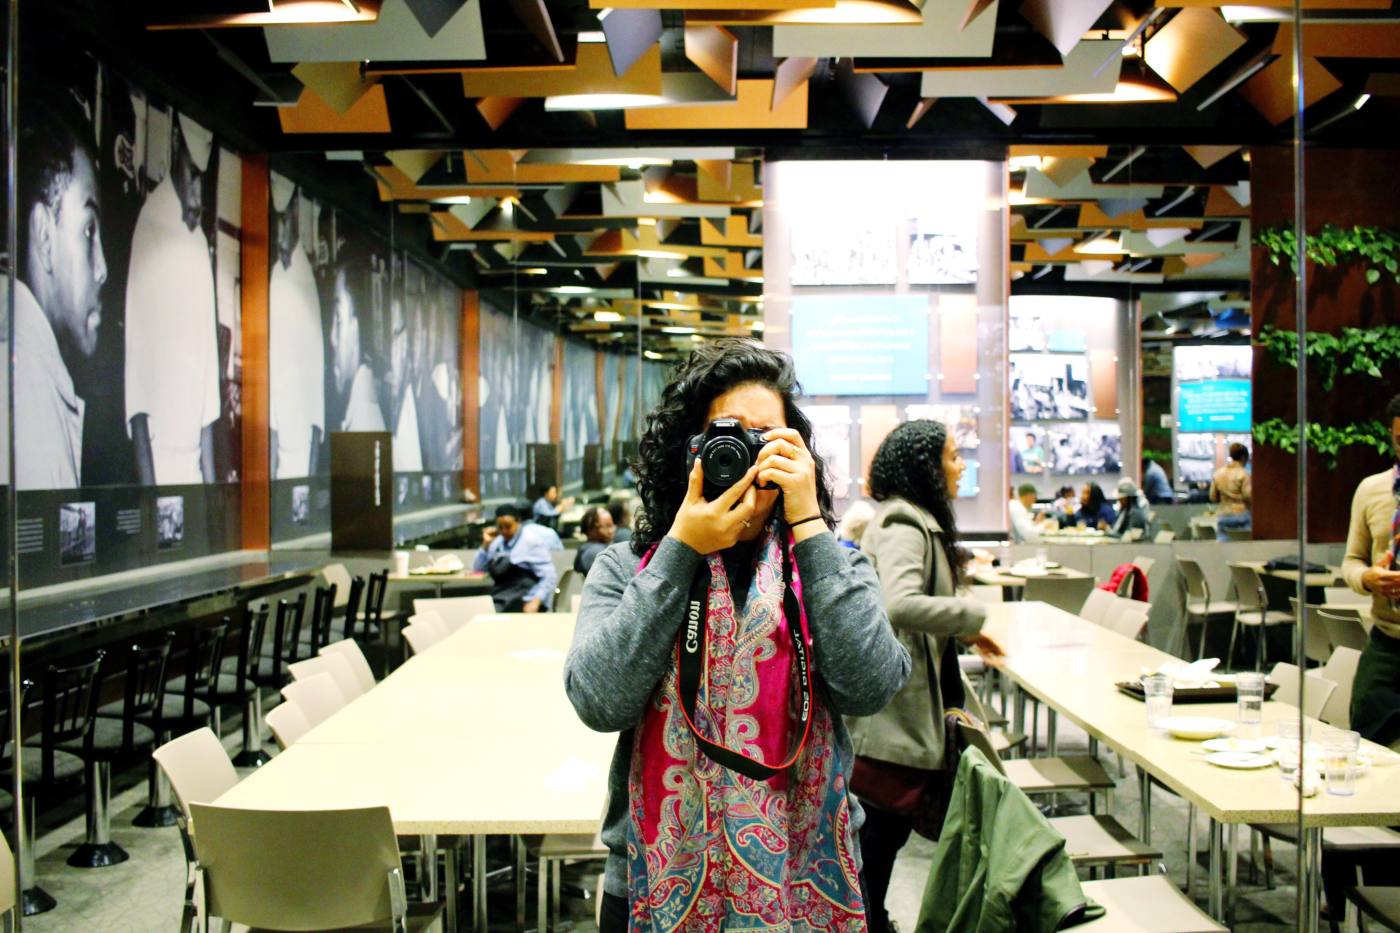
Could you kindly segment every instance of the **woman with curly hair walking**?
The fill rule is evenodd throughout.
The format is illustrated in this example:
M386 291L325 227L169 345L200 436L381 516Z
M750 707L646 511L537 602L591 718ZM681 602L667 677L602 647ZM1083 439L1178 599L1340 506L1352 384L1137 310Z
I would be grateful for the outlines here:
M875 715L849 721L858 763L853 791L861 796L866 818L861 834L871 931L878 933L891 928L884 905L895 857L915 826L915 815L928 809L927 795L946 794L952 785L945 758L944 709L963 706L964 698L954 639L961 639L992 660L1003 655L996 643L980 633L986 613L980 602L955 596L968 557L958 546L952 495L966 466L950 433L941 423L919 419L897 426L880 446L871 464L869 493L880 505L860 544L875 566L884 594L884 603L898 639L912 657L911 676L890 704Z
M883 706L908 677L910 658L893 635L871 565L860 552L839 546L829 529L832 509L824 464L811 450L811 426L796 405L798 390L790 359L749 341L727 340L704 345L678 368L647 424L636 469L643 506L633 538L599 554L587 579L565 672L566 692L583 722L598 731L621 731L610 775L610 801L601 835L608 849L601 930L698 931L768 927L850 931L866 929L857 840L863 813L847 790L853 752L841 715L869 715ZM725 468L738 478L716 483Z

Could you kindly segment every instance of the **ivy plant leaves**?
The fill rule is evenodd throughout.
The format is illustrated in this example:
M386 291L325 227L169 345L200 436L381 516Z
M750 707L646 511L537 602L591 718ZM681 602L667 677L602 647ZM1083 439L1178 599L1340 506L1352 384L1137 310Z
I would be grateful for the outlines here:
M1400 365L1400 326L1387 326L1375 328L1343 328L1340 334L1307 332L1307 357L1325 390L1332 391L1337 373L1366 376L1378 379L1383 378L1383 368ZM1276 329L1271 325L1265 325L1258 336L1258 343L1275 362L1295 368L1297 364L1298 336L1296 332Z
M1373 226L1338 227L1329 224L1304 239L1307 258L1318 266L1330 268L1336 266L1343 260L1356 260L1364 264L1366 281L1372 285L1377 284L1383 274L1389 274L1395 282L1400 283L1400 239L1396 232ZM1292 227L1281 226L1261 229L1254 234L1254 242L1265 249L1270 262L1278 267L1286 257L1293 272L1297 273L1298 243Z
M1383 456L1389 456L1391 449L1390 436L1380 421L1373 420L1335 428L1310 421L1307 427L1307 440L1309 449L1326 459L1328 468L1334 468L1340 453L1345 447L1358 445L1375 449ZM1288 423L1277 417L1256 424L1253 429L1254 440L1260 445L1275 446L1288 453L1296 454L1298 445L1298 425Z

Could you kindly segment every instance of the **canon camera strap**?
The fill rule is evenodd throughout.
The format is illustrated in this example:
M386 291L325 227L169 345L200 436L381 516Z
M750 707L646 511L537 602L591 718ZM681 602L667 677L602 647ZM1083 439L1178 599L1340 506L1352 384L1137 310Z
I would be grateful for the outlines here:
M783 607L795 657L802 699L799 716L801 735L790 755L779 765L768 765L705 738L695 724L695 706L706 658L707 642L707 613L711 575L708 563L703 561L691 585L683 629L678 638L677 647L679 696L686 721L700 749L711 759L722 766L757 781L765 781L785 771L793 765L802 751L810 731L813 693L808 652L802 631L799 600L792 585L789 548L785 541L782 545Z

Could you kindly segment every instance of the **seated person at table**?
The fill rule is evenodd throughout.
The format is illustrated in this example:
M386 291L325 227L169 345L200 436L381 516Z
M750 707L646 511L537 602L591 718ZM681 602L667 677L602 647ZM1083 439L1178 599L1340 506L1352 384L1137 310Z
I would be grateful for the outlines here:
M477 553L473 570L489 572L493 580L492 597L496 612L532 612L548 611L557 582L558 575L550 555L550 542L545 529L538 525L522 523L520 508L507 504L496 508L496 525L485 530L482 549Z
M1142 462L1143 493L1150 504L1171 504L1175 502L1175 496L1165 470L1157 461L1145 458Z
M1017 488L1015 497L1011 498L1008 505L1010 516L1013 543L1040 543L1042 532L1053 530L1056 526L1054 519L1037 519L1031 511L1037 500L1037 490L1033 484L1025 483Z
M572 505L574 500L570 498L561 500L558 486L551 485L546 488L541 496L535 500L531 508L531 517L537 524L557 530L558 520L562 510Z
M1057 495L1051 506L1051 513L1063 524L1072 523L1080 507L1080 501L1077 493L1072 485L1063 485L1057 491Z
M1136 529L1146 533L1148 526L1148 514L1139 489L1131 478L1123 477L1117 485L1118 511L1113 524L1109 532L1112 537L1121 538L1129 531Z
M581 529L587 541L577 552L574 567L576 571L587 576L598 554L614 541L615 527L612 517L608 509L602 506L590 506L583 516L581 523Z
M1342 573L1353 591L1372 595L1371 616L1374 623L1359 662L1353 683L1350 715L1351 727L1367 739L1400 750L1400 560L1400 536L1395 533L1400 524L1400 395L1394 396L1386 407L1384 423L1391 436L1395 466L1362 480L1354 494L1348 538Z
M1252 526L1251 510L1252 494L1251 477L1245 467L1249 459L1249 451L1243 444L1231 443L1229 450L1230 461L1215 472L1209 491L1210 501L1219 503L1217 510L1217 540L1229 541L1228 529L1250 530Z
M1112 506L1107 500L1102 488L1097 483L1086 483L1081 491L1080 498L1081 505L1073 520L1073 524L1107 531L1116 520L1116 514Z
M632 519L630 510L626 501L620 500L611 500L607 507L613 521L615 528L613 543L620 543L629 540L632 534Z

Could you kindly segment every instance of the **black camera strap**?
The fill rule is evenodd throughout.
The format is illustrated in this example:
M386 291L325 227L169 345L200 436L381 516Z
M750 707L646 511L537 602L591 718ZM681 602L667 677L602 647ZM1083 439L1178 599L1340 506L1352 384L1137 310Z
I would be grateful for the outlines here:
M798 759L810 734L813 693L808 650L802 629L800 603L792 583L789 546L783 541L782 554L783 609L792 643L802 697L799 715L801 736L785 761L778 765L770 766L705 738L695 724L696 701L705 665L707 645L707 613L711 575L708 562L703 563L691 584L683 627L677 638L678 693L687 723L700 749L711 759L726 768L758 781L765 781L789 769Z

